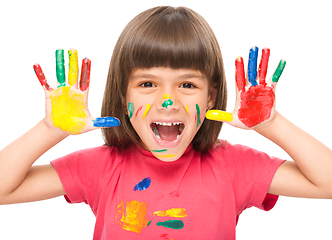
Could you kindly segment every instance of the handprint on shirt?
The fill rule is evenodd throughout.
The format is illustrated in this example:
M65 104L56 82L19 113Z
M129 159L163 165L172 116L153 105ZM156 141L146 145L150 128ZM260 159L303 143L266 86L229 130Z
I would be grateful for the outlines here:
M257 80L257 66L258 48L254 46L250 51L249 55L247 81L245 77L243 58L239 57L235 60L236 71L235 76L237 88L237 92L236 105L233 113L229 113L218 110L211 110L206 113L206 117L211 120L225 121L234 126L246 129L252 128L260 124L274 119L276 113L275 110L275 87L282 73L286 63L284 60L280 60L279 64L269 84L266 83L266 76L270 52L268 48L262 49L262 54Z
M66 83L64 59L64 51L61 49L56 51L56 70L58 83L58 87L54 89L49 85L39 64L35 64L33 67L38 78L45 91L46 103L46 122L50 128L56 128L71 134L78 134L92 130L101 127L110 127L119 126L120 123L118 119L113 117L108 117L93 119L89 112L87 105L88 91L90 80L90 75L91 61L85 57L82 62L82 68L80 82L77 82L78 76L78 62L77 51L74 49L69 50L69 61L68 82Z

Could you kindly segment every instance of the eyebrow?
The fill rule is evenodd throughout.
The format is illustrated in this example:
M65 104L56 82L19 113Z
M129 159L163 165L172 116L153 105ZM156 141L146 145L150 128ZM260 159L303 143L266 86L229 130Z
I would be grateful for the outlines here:
M202 80L206 79L204 75L193 74L190 73L188 74L179 75L181 76L178 78L182 79L197 78L201 78ZM131 79L142 78L156 78L156 75L150 74L137 74L139 75L135 75L131 76Z

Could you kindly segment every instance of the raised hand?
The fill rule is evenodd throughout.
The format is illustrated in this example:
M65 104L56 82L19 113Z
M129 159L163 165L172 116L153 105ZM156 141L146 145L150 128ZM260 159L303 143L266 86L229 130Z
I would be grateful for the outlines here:
M212 120L223 121L240 128L247 129L253 128L261 124L267 124L273 120L276 114L275 105L275 91L276 85L282 73L286 63L284 60L280 60L279 64L268 84L266 81L266 77L270 52L268 48L262 49L262 54L257 80L257 66L258 48L254 47L250 49L249 55L247 81L245 77L243 58L239 57L235 60L236 71L235 75L237 90L236 104L233 112L229 113L218 110L211 110L206 113L206 118Z
M58 82L58 86L56 88L52 88L47 81L43 72L39 64L33 66L38 79L43 87L45 92L46 104L46 115L45 120L48 126L52 129L61 130L71 134L78 134L103 127L115 127L121 125L118 119L113 117L93 118L89 113L87 104L90 75L91 61L86 58L82 60L82 67L80 80L78 84L78 58L76 49L69 49L69 62L68 81L66 84L64 57L64 51L61 49L56 51L56 73Z

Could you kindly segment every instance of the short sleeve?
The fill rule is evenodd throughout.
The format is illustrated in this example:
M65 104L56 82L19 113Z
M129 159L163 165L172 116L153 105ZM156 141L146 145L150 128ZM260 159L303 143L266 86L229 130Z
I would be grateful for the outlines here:
M268 190L271 184L273 178L278 168L285 161L278 158L270 156L263 152L241 145L234 145L227 143L225 147L228 153L228 160L226 161L227 171L228 172L232 182L236 201L238 215L245 209L253 206L263 210L267 211L273 208L277 201L278 197L277 195L268 194Z
M105 178L112 170L112 147L103 146L103 147L92 148L74 152L51 162L53 166L58 174L64 189L66 193L65 198L70 203L79 203L83 202L90 205L93 210L98 204L100 193L102 190Z

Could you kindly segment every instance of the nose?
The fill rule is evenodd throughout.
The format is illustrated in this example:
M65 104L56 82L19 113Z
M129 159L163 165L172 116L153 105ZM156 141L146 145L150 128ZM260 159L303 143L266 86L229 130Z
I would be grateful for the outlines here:
M164 93L166 94L163 94L162 98L159 99L161 99L159 109L162 110L175 110L179 109L179 104L177 99L173 92L173 94Z

